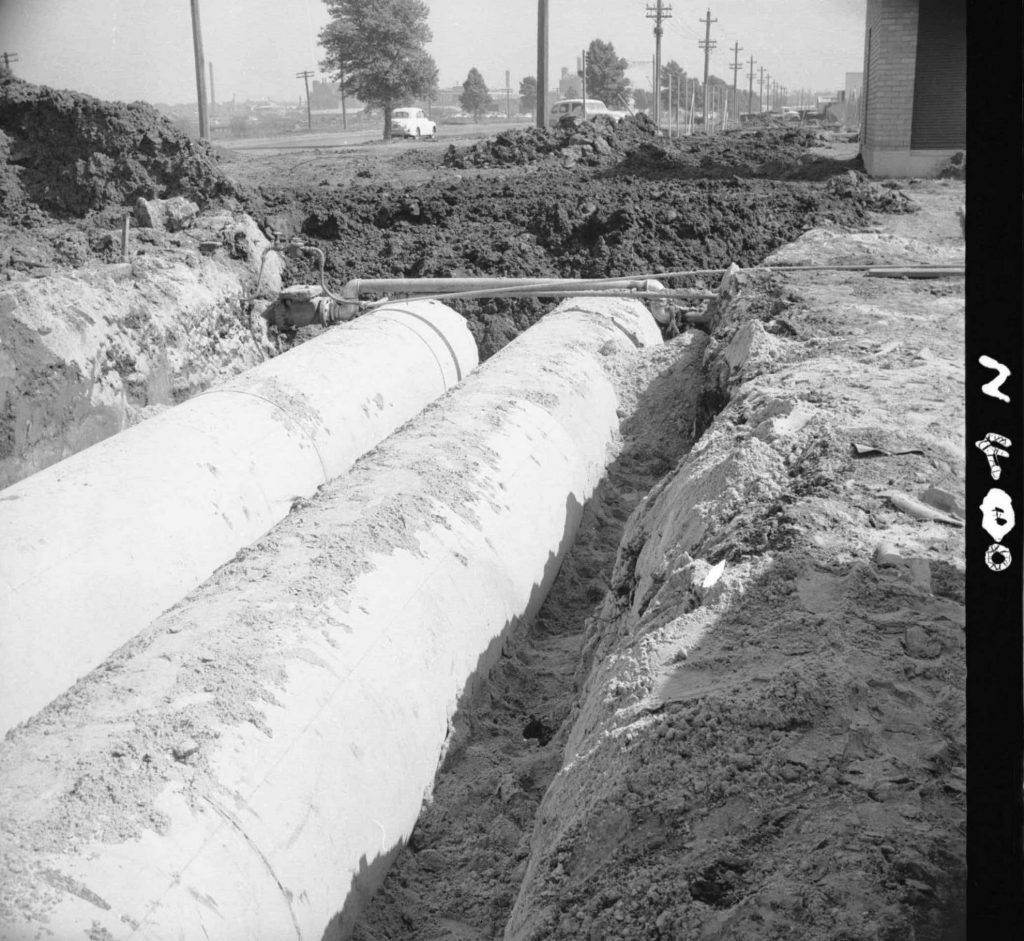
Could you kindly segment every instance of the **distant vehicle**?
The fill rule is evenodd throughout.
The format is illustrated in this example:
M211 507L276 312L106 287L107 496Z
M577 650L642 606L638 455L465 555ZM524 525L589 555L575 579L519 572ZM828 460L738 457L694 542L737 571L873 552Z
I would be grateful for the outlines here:
M397 108L392 111L392 134L400 134L405 137L419 138L426 137L433 138L436 133L436 124L426 116L423 110L418 108Z
M555 126L563 122L570 122L584 119L584 100L580 98L574 99L565 99L555 102L549 110L547 125ZM595 99L586 99L586 118L592 118L599 115L617 119L625 116L626 112L609 110L603 101Z

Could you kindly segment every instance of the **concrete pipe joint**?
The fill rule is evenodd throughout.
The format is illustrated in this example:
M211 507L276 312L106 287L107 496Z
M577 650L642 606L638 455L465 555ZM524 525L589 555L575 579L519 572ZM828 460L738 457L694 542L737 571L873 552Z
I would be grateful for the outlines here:
M21 939L45 927L56 936L163 941L209 937L225 941L345 938L358 912L409 835L433 781L455 707L496 659L509 629L538 610L572 541L584 504L604 475L618 430L618 398L610 376L624 374L637 346L661 342L656 323L636 300L587 299L564 303L276 527L260 544L226 566L61 699L15 731L0 746L0 800L5 846L0 863L0 937Z
M0 620L0 733L31 716L281 519L299 498L306 498L477 366L477 349L462 316L436 302L398 303L337 328L228 382L25 479L0 493Z

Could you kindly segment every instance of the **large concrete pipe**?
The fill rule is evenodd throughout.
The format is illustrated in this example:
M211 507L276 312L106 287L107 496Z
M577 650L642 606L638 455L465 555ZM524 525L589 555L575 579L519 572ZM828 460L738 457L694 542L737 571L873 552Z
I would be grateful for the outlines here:
M339 327L208 392L87 449L0 492L0 732L32 715L287 514L296 499L307 497L478 365L476 346L462 317L440 304L422 301L395 305Z
M95 671L0 744L0 823L5 845L0 861L0 937L20 941L44 927L56 936L119 939L253 941L341 939L409 833L433 780L459 694L492 663L511 624L537 611L573 538L583 505L604 473L617 431L617 395L609 377L638 345L661 342L653 319L636 300L598 300L563 304L328 486Z

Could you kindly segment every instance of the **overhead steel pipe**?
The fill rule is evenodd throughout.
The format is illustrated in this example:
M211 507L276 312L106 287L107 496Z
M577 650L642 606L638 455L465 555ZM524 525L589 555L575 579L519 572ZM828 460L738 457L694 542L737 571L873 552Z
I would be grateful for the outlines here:
M220 386L91 447L0 492L0 733L31 716L288 513L294 503L349 467L354 460L460 380L478 364L476 345L462 317L438 302L398 303L332 330Z
M44 928L57 937L101 936L111 941L216 938L222 941L342 938L410 832L435 774L456 702L497 657L509 629L538 610L575 535L582 509L614 455L619 400L610 376L623 374L636 347L661 342L655 321L636 300L595 300L563 304L281 523L259 544L229 564L87 678L0 744L0 815L6 848L0 860L0 936L21 940Z

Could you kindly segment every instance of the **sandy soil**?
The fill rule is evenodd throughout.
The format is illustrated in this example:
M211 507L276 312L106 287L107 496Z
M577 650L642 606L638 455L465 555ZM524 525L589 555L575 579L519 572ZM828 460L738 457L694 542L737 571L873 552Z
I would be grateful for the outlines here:
M962 282L867 279L859 273L746 275L709 341L694 331L673 341L634 373L645 390L624 429L624 446L541 615L455 719L456 736L413 837L356 932L359 939L693 938L948 939L963 937L965 768L963 624ZM963 259L955 209L962 197L961 183L907 183L919 213L874 218L864 231L817 230L777 253L773 260L795 263L920 263ZM682 460L648 491L660 468Z

